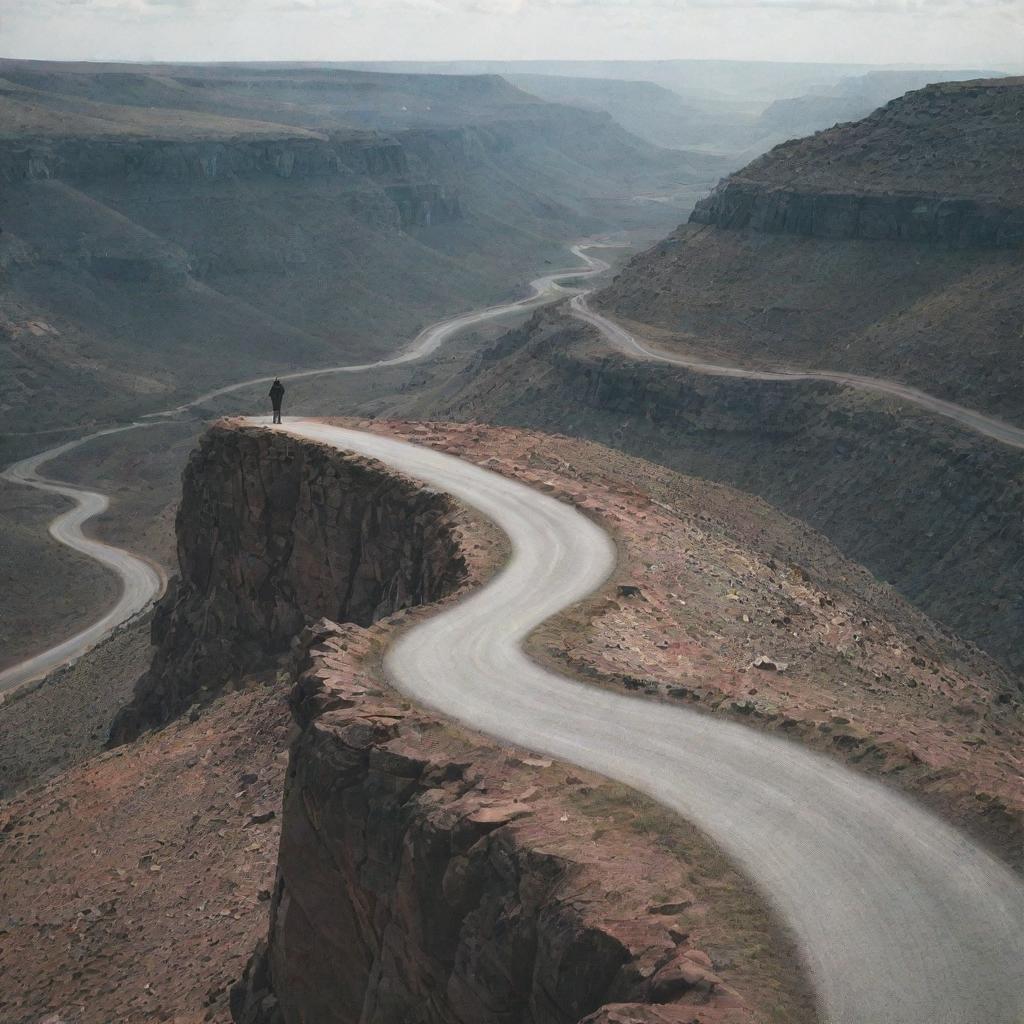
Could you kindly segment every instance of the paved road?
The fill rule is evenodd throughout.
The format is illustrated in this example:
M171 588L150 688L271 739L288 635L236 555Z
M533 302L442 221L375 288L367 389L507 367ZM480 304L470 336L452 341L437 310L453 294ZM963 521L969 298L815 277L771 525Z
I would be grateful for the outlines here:
M586 294L579 294L570 301L572 315L597 328L612 347L630 357L684 367L704 374L771 382L819 381L833 383L900 399L952 420L971 430L1014 448L1024 448L1024 430L998 419L928 394L918 389L897 382L839 371L815 370L754 370L731 365L711 363L694 357L669 353L638 337L611 319L590 309Z
M379 459L395 469L448 491L498 524L512 540L513 558L497 578L472 596L404 634L386 655L386 669L399 689L411 697L494 737L581 765L644 791L705 829L770 897L789 923L807 956L826 1020L834 1024L1020 1024L1024 1017L1024 886L1012 873L945 824L898 794L796 745L699 713L583 685L543 670L524 655L521 642L539 623L600 587L616 561L612 542L600 528L566 504L465 461L395 440L308 421L287 421L281 430Z
M37 454L2 471L0 479L69 497L76 507L52 520L48 531L58 541L97 560L118 574L123 588L117 604L86 629L33 657L0 672L0 702L4 693L44 676L63 664L73 661L161 595L167 582L162 571L127 552L84 537L81 528L86 521L105 511L109 503L106 496L41 476L38 471L46 463L97 438L114 433L143 428L205 404L221 396L271 382L273 377L258 377L218 388L172 409L147 415L137 422L97 432ZM434 353L454 334L476 324L523 312L571 293L559 286L559 280L588 278L607 270L607 264L584 254L579 244L571 249L582 261L581 267L552 271L531 281L527 297L443 320L423 330L408 347L394 357L370 363L321 368L282 375L283 381L346 373L360 373L413 362Z
M550 272L530 282L528 295L522 299L473 311L443 320L426 328L399 355L370 363L345 365L281 374L280 379L285 381L337 374L359 373L402 365L422 359L434 353L454 334L477 324L524 312L572 293L558 283L564 279L585 279L602 273L609 268L607 263L585 254L583 249L591 247L586 243L579 243L570 250L582 260L580 267ZM175 415L204 404L221 396L259 385L270 383L276 378L269 376L250 379L212 390L185 404L163 412L150 414L145 418L160 418Z
M6 468L0 476L3 480L71 498L75 507L53 519L49 525L49 534L59 542L94 559L112 570L119 576L122 586L118 602L87 628L43 652L0 673L0 694L45 675L89 649L118 626L145 608L166 586L166 577L162 569L124 550L84 536L81 525L107 510L110 500L103 494L49 480L37 473L41 464L66 453L93 438L136 428L131 425L100 432L33 456Z

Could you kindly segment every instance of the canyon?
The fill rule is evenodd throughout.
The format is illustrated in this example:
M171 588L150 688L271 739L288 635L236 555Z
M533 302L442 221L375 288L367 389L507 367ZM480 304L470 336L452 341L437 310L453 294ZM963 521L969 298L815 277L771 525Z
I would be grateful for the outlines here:
M274 432L243 418L218 422L189 457L176 524L179 575L150 618L128 623L80 661L4 705L4 900L2 971L17 982L0 1004L12 1021L183 1018L226 1022L530 1020L586 1024L767 1024L772 1020L1015 1020L1014 961L1020 947L1021 735L1020 450L890 395L809 380L746 380L727 369L840 369L901 381L1016 423L1020 391L1011 346L1020 321L1019 78L928 86L853 124L781 146L722 183L674 233L634 258L590 302L648 348L620 351L572 305L546 307L496 340L493 330L380 389L323 391L315 401L330 411L339 393L370 418L289 423ZM264 205L281 182L321 199L371 230L463 257L482 226L474 196L512 150L538 181L552 151L525 157L557 125L559 154L577 153L606 120L566 115L497 81L430 83L430 106L398 75L210 70L175 85L191 97L183 124L158 75L79 74L73 103L64 75L8 66L7 108L32 108L38 139L0 140L0 165L14 185L91 212L131 200L134 242L76 254L90 279L167 294L223 272L156 224L142 197L153 182L211 210L230 193ZM579 517L566 548L525 575L544 589L467 647L454 626L522 575L523 533L513 523L524 484L555 538L560 515ZM369 131L338 130L331 100L289 128L245 118L283 112L295 91L349 92L381 87ZM30 203L26 191L5 268L24 286ZM645 152L645 171L664 184L662 159L611 129L604 154ZM66 119L89 117L103 141L67 148ZM184 377L124 406L140 410L184 392ZM715 363L721 374L644 358L644 350ZM596 208L567 204L562 226L600 223ZM195 903L193 863L223 909ZM770 818L780 792L794 812L789 830ZM908 871L901 839L902 827L922 848ZM166 424L185 447L198 421ZM366 359L395 350L366 336ZM660 750L659 770L628 766ZM51 322L33 319L32 337L51 337ZM287 305L257 288L246 302ZM692 157L690 181L712 166Z
M0 418L10 455L30 453L31 433L117 421L154 411L247 375L380 357L434 319L508 296L511 283L563 253L563 240L602 230L632 228L657 236L684 212L721 166L708 158L681 159L629 135L606 115L542 102L496 77L395 76L310 70L274 73L257 69L66 67L5 60L0 68L0 177L6 182L0 209L0 271L3 275ZM634 204L633 195L653 191L668 203Z

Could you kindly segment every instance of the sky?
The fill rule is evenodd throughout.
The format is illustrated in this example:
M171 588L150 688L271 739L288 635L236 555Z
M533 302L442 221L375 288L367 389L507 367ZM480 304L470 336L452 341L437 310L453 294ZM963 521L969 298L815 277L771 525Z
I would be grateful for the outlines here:
M1024 69L1024 0L0 0L0 56L49 59L130 60L281 60L610 59L654 59L687 58L913 64Z

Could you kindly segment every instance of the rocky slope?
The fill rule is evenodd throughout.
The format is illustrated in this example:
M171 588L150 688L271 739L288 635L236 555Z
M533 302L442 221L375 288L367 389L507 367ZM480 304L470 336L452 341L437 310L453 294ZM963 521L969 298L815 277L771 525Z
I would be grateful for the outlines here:
M175 588L158 605L151 630L156 651L151 669L138 682L132 702L115 717L110 741L117 745L176 715L230 681L271 664L308 622L321 616L367 625L400 609L441 598L459 586L467 573L459 542L459 512L447 497L387 473L375 464L316 445L300 444L268 431L222 426L211 429L191 458L184 476L182 501L177 521L179 576Z
M1024 484L1024 459L1018 451L991 443L895 403L825 385L794 383L771 384L702 375L676 367L638 362L610 353L584 326L553 313L537 315L527 327L511 333L463 375L461 389L434 403L444 415L479 418L587 437L684 472L726 483L757 495L824 533L839 549L891 584L926 612L993 654L1018 673L1024 669L1017 640L1024 625L1024 597L1015 568L1024 550L1017 509Z
M979 201L989 200L1016 207L1024 200L1024 187L1017 171L1024 153L1024 130L1020 123L1024 77L932 84L893 100L864 119L779 145L738 173L734 179L768 188L783 186L810 193L841 193L958 196Z
M696 207L692 219L698 223L815 237L918 241L961 247L1018 247L1024 244L1024 195L1018 170L1024 157L1024 130L1019 122L1024 96L1024 78L935 84L892 101L862 120L779 145L731 177Z
M531 753L489 742L404 701L380 676L380 653L397 630L437 607L404 608L367 626L318 621L317 586L347 587L333 575L342 530L358 549L408 496L411 485L369 465L294 439L283 451L265 431L221 425L194 464L182 515L182 564L192 584L197 646L238 659L225 692L161 729L76 767L2 805L0 1015L14 1024L35 1024L50 1013L83 1024L160 1019L227 1021L229 1010L243 1024L366 1019L589 1021L595 1024L750 1024L817 1019L792 946L748 884L693 829L621 787ZM1020 849L1021 789L1013 760L1023 726L1012 682L992 661L940 628L806 527L741 492L677 474L586 441L473 424L360 422L349 425L386 432L481 463L583 508L615 534L622 555L615 575L592 600L545 625L531 641L534 655L597 686L618 687L641 699L677 702L792 737L914 793L1009 856ZM435 520L463 587L479 584L502 563L502 539L476 517L462 515L448 534L446 510ZM39 734L26 744L26 763L73 763L89 753L90 738L76 757L60 750L61 714L75 714L56 684L18 701L50 716L51 750ZM269 636L287 620L299 634L277 658L216 644L215 630L252 621ZM311 590L253 586L271 564L287 582L293 560L278 540L291 523ZM97 664L75 688L85 699L102 687L111 652L96 652ZM416 550L423 536L410 515L398 523L401 551ZM314 486L314 470L326 456L346 487ZM439 497L411 488L432 513ZM363 608L372 618L379 573Z
M303 731L291 750L269 936L232 993L233 1017L240 1024L406 1020L429 1022L527 1020L554 1024L675 1021L746 1024L763 1019L713 968L712 959L699 944L715 934L715 901L704 925L683 923L699 900L683 877L710 869L714 856L686 836L671 855L620 825L603 833L598 854L586 840L594 826L593 806L611 809L615 799L607 785L583 772L569 775L546 759L474 740L398 700L365 667L382 638L325 621L306 631L298 650L291 708ZM809 1019L807 1004L782 985L775 997L797 1019ZM742 891L743 883L730 873L719 885ZM584 798L570 807L565 782ZM777 938L765 956L770 965L780 954ZM736 964L725 973L742 977L748 965ZM605 793L588 808L595 789Z
M633 262L598 299L606 310L659 330L669 345L752 364L844 369L901 380L959 402L1021 422L1024 406L1019 354L1024 307L1020 270L1024 256L1024 200L1017 169L1024 158L1023 80L1002 80L934 85L892 102L864 120L781 145L725 181L695 210L691 222Z

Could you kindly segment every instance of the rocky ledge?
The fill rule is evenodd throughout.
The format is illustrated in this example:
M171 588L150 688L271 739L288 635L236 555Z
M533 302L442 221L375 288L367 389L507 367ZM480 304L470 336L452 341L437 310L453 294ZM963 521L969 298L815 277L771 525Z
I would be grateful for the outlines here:
M760 1020L720 975L684 916L697 902L681 870L650 837L608 836L596 857L590 828L565 793L597 779L553 779L559 768L546 759L489 745L404 702L365 669L388 632L385 625L366 630L323 620L305 630L296 648L291 706L301 732L291 750L268 942L261 944L232 995L232 1014L238 1024L366 1021L473 1022L659 1022L736 1024ZM652 901L652 875L662 898ZM652 855L661 861L648 876Z
M722 227L828 238L913 241L955 247L1019 247L1024 245L1024 193L1019 172L1024 151L1024 123L1021 119L1024 79L1011 78L986 81L940 83L900 96L863 119L780 144L722 183L694 212L692 221Z
M144 730L163 723L232 681L273 666L306 624L322 616L367 625L399 609L439 599L460 587L467 570L459 534L466 516L448 497L389 471L376 462L270 431L226 422L212 427L190 458L183 478L183 495L176 522L180 576L155 612L151 634L156 650L151 668L137 683L132 701L116 715L110 734L111 745L128 741Z
M857 239L916 242L960 248L972 247L1003 248L1024 246L1024 208L966 197L899 193L875 194L844 192L818 192L733 178L725 180L712 194L698 203L690 217L692 223L713 225L728 229L749 229L757 232L834 239Z

